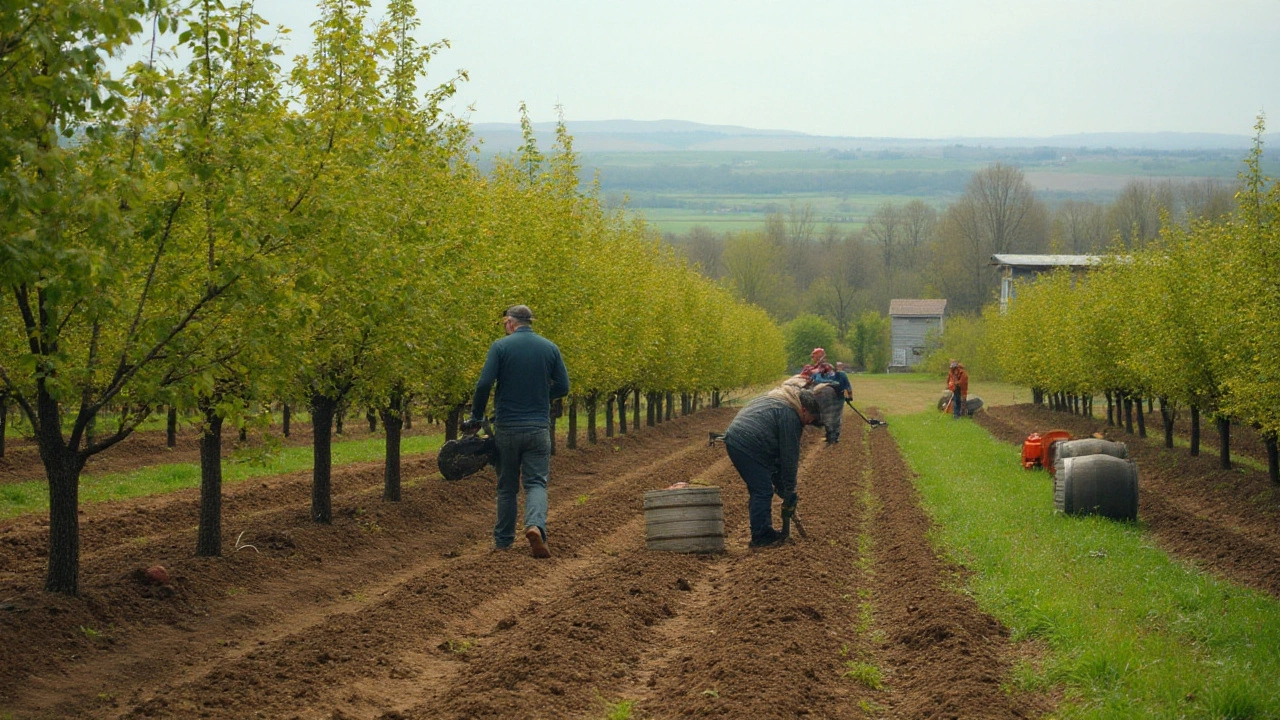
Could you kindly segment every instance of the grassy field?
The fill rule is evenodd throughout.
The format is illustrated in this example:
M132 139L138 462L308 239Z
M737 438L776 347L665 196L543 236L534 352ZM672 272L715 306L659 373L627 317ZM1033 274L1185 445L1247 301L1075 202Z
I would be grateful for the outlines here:
M935 376L923 373L904 373L900 374L857 374L849 376L854 394L854 404L865 413L868 408L875 408L888 415L911 414L927 409L936 409L937 399L946 392L946 380L944 376ZM981 397L987 405L995 406L1031 402L1031 394L1028 389L1006 383L970 381L969 395Z
M955 423L934 412L891 416L889 428L914 472L925 508L937 524L935 539L942 551L974 572L965 579L963 590L1012 630L1014 639L1036 639L1050 649L1042 661L1017 668L1017 683L1031 689L1066 690L1056 716L1088 718L1280 718L1280 603L1274 598L1220 581L1157 550L1140 524L1054 514L1051 487L1040 477L1030 478L1017 463L1017 448L993 439L975 423Z

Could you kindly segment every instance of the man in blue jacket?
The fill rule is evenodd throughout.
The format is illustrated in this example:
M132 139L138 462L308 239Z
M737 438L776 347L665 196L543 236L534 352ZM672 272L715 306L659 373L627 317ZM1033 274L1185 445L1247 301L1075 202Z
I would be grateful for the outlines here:
M739 411L726 430L724 440L730 459L747 486L749 494L749 516L752 547L765 547L778 544L786 539L772 526L772 499L775 493L783 499L782 510L784 518L794 513L798 502L796 489L802 431L805 425L822 426L820 402L810 390L784 385L751 402Z
M465 429L478 427L484 415L492 386L497 385L494 395L494 430L498 456L497 519L494 529L495 548L508 548L514 543L517 500L522 474L525 493L525 534L535 558L550 558L546 530L547 499L546 488L549 472L551 444L550 427L550 404L553 399L565 396L569 390L569 378L558 347L532 330L533 313L526 305L514 305L505 310L502 322L507 336L492 343L474 393L470 418L464 425Z

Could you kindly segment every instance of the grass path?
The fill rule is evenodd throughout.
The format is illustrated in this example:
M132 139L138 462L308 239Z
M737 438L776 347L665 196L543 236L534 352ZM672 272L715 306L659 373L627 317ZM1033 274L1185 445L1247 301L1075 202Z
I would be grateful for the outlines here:
M150 466L123 473L81 476L80 501L85 504L110 501L169 492L182 489L198 487L200 483L200 468L198 463L176 463ZM228 455L223 462L223 484L232 484L253 478L309 470L312 466L312 447L291 445L263 458L237 461L234 455ZM48 483L42 480L0 485L0 520L27 513L48 511ZM381 461L385 455L385 442L380 436L357 440L336 442L332 446L332 462L335 467L348 463ZM403 457L435 451L443 444L443 435L404 436L401 451Z
M1011 630L1015 640L1042 640L1050 650L1041 666L1022 666L1016 682L1028 687L1063 687L1062 717L1105 718L1280 718L1280 601L1214 578L1157 550L1141 524L1055 515L1048 476L1021 470L1016 447L996 440L977 425L928 412L890 418L890 430L914 472L924 506L936 523L935 541L946 554L973 571L962 588Z

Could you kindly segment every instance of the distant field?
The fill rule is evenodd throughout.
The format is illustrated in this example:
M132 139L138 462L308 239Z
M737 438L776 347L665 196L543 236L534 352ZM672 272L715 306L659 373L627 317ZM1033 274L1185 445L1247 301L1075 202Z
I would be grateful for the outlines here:
M632 198L629 207L635 214L644 216L649 223L663 233L684 233L696 226L703 226L716 232L736 232L762 229L766 215L774 212L789 213L793 205L800 208L807 204L813 207L815 222L814 234L820 238L827 225L833 224L843 233L860 229L877 207L886 202L902 204L914 199L921 199L941 210L946 206L943 198L919 198L902 195L830 195L814 194L792 195L724 195L685 193L643 194Z
M760 229L769 212L787 212L793 203L813 205L819 234L830 223L844 233L861 228L875 209L884 202L902 203L920 198L941 211L958 197L971 173L998 161L1020 167L1033 187L1049 203L1073 198L1107 203L1131 180L1215 178L1226 183L1234 182L1244 163L1230 151L1117 153L1039 148L990 148L954 146L904 151L819 150L762 152L732 151L603 152L582 155L584 180L598 175L605 200L615 206L627 198L627 208L644 217L662 233L685 233L699 224L720 233Z

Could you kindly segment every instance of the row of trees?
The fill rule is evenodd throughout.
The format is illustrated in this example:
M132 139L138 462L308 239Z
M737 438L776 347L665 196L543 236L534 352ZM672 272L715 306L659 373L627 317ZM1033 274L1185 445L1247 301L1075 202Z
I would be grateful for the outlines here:
M1192 429L1192 453L1198 452L1200 416L1215 420L1222 441L1221 456L1224 467L1229 467L1230 428L1233 421L1256 427L1267 445L1271 478L1277 482L1277 437L1280 433L1280 244L1280 185L1261 174L1263 122L1259 119L1254 149L1249 157L1234 212L1215 221L1198 219L1185 226L1165 215L1160 232L1139 247L1109 255L1102 266L1078 277L1063 271L1019 287L1007 314L988 316L988 341L1008 381L1025 385L1065 403L1105 393L1112 418L1112 404L1127 411L1147 397L1157 399L1165 426L1166 444L1172 447L1172 428L1177 411L1188 410Z
M959 197L941 210L923 200L883 203L870 214L861 230L843 234L834 226L820 227L811 206L794 203L788 210L769 215L762 231L720 235L701 227L667 239L708 275L733 289L737 295L765 308L781 321L812 312L832 322L842 340L866 311L886 312L891 298L947 297L949 314L977 314L994 295L999 283L989 257L996 253L1043 253L1087 254L1105 252L1118 238L1125 248L1142 248L1158 235L1161 213L1185 228L1193 219L1217 220L1234 210L1233 188L1215 180L1129 182L1111 203L1070 200L1051 206L1037 196L1017 166L996 163L972 174Z
M581 193L572 139L561 128L550 154L539 150L525 115L526 142L517 154L479 172L468 126L439 110L464 75L420 91L428 64L443 44L416 44L417 21L411 0L390 0L384 22L370 23L368 0L321 0L313 48L286 74L251 2L137 0L103 4L57 0L20 3L0 21L0 276L7 300L0 307L0 387L32 427L50 487L50 547L46 590L75 594L79 585L78 478L87 459L124 439L163 406L198 409L202 422L202 509L197 552L219 554L222 423L244 426L256 409L278 400L308 406L315 429L312 517L330 521L329 446L334 415L343 404L376 408L387 428L387 498L399 498L398 435L409 402L442 415L466 400L504 307L521 301L536 309L539 330L561 345L577 395L587 400L628 390L691 392L743 386L776 377L784 367L782 335L768 316L699 275L637 220L604 210L596 192ZM103 69L107 57L139 38L150 43L149 57L115 80ZM176 33L178 53L162 52L160 40Z

